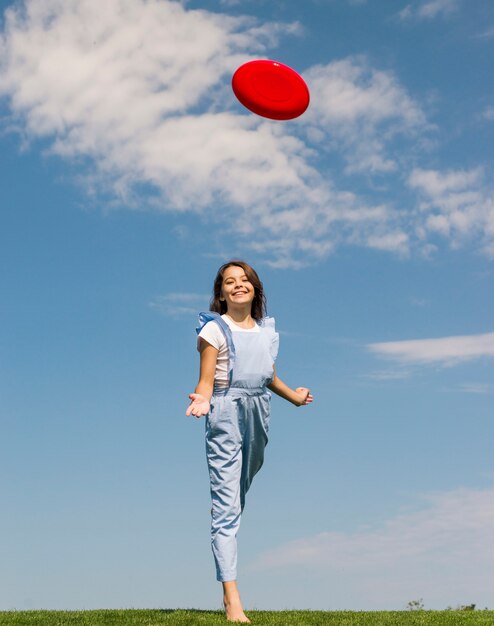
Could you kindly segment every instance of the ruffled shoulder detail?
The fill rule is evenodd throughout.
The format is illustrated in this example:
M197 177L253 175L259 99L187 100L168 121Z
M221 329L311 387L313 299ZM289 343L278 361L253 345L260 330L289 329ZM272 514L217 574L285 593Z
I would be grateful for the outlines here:
M227 323L223 319L219 313L209 311L205 312L200 312L198 318L199 324L196 328L196 333L199 334L203 327L208 323L212 321L218 324L225 337L227 344L229 357L228 362L228 371L230 383L232 378L233 366L235 359L235 347L233 341L231 330Z
M275 318L267 316L258 321L259 326L265 330L268 335L270 342L270 352L274 362L277 358L279 347L279 335L275 329Z
M199 324L196 328L196 333L199 334L203 327L210 321L216 321L221 320L221 316L215 312L209 311L207 312L200 312L198 318Z

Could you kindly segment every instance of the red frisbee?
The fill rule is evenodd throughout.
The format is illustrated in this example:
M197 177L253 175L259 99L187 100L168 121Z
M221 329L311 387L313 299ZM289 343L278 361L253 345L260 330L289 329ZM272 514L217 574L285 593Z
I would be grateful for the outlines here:
M254 60L241 65L234 74L232 80L232 88L238 100L251 111L263 117L279 120L288 120L300 116L308 108L310 97L308 87L300 75L290 67L272 60Z

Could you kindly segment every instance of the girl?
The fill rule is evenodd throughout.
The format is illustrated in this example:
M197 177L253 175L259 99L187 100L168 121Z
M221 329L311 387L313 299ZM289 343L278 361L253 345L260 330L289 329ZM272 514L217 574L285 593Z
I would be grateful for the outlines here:
M269 425L271 395L267 388L297 406L308 405L313 399L308 389L303 387L291 389L277 376L274 365L278 349L278 335L275 331L273 318L266 317L266 302L261 281L254 269L244 262L235 260L224 264L218 271L214 284L213 295L210 305L211 311L199 314L198 347L200 354L200 377L194 393L189 394L191 402L185 415L206 416L206 448L212 499L212 548L216 566L217 578L223 585L223 600L228 621L251 623L243 610L236 582L237 545L236 538L245 501L245 496L254 476L262 466Z

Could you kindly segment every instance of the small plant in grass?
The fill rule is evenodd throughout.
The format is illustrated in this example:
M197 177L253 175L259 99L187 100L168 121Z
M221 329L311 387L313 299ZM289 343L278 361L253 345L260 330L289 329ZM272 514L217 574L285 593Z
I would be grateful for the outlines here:
M476 604L472 603L473 604L465 605L459 605L455 608L449 606L445 609L447 610L452 611L474 611L476 607Z
M424 610L424 605L423 600L424 599L420 598L419 599L410 601L407 603L406 608L407 610L414 611Z

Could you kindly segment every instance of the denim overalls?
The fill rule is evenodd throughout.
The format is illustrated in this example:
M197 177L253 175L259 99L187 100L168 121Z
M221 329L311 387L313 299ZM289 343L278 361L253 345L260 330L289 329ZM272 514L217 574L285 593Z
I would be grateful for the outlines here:
M210 480L212 504L212 519L211 530L212 548L216 566L217 581L236 581L237 549L236 538L245 502L245 496L255 475L263 465L264 449L268 440L271 395L266 386L273 379L273 367L278 351L278 339L273 318L264 318L258 322L260 333L253 333L231 330L218 313L208 312L199 314L198 334L206 323L213 322L219 325L227 341L229 357L229 387L225 389L214 389L209 413L206 418L206 449Z

